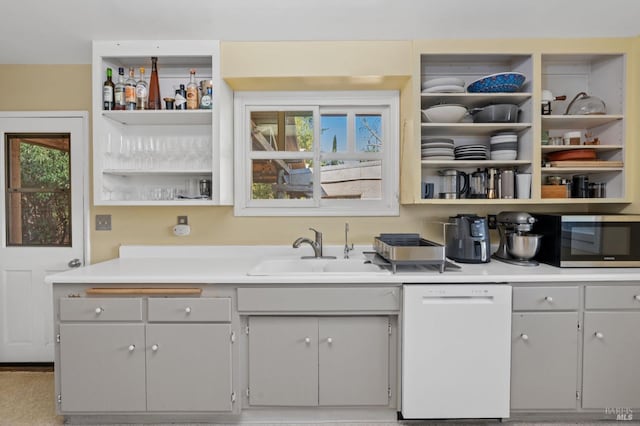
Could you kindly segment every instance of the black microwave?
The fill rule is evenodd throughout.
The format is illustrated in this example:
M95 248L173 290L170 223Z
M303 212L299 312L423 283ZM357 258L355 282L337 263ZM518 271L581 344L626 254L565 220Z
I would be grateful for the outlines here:
M560 267L640 267L640 215L609 215L587 214L532 214L536 219L531 232L542 235L540 249L535 259L541 262Z

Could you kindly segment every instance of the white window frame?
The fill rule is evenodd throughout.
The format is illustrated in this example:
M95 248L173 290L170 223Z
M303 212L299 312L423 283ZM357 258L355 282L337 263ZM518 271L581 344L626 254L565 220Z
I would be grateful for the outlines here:
M235 92L234 107L234 119L235 197L234 212L236 216L399 216L399 93L394 91L250 92ZM278 159L312 159L319 164L319 160L382 160L382 198L378 200L344 199L323 199L315 195L321 193L320 172L315 170L313 182L314 199L289 199L251 200L252 160L261 158ZM251 151L251 111L309 111L313 113L314 125L314 150L307 152L273 152ZM380 114L382 118L382 150L375 153L356 152L320 153L321 114L347 114L348 144L355 140L352 129L357 114Z

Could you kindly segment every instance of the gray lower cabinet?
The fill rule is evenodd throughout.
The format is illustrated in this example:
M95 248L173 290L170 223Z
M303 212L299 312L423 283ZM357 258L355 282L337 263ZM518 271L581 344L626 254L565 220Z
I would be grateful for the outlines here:
M60 377L61 412L129 412L146 410L145 381L145 325L141 324L60 324L60 358L57 367L62 373Z
M147 353L146 369L147 399L147 411L232 411L231 395L232 391L231 362L232 357L230 340L231 324L149 324L146 329Z
M91 324L62 323L60 327L60 388L62 412L133 412L232 411L232 371L231 324Z
M329 406L388 405L389 373L389 319L383 316L310 317L306 316L249 316L249 403L256 406Z
M511 377L511 410L562 409L575 409L577 404L576 394L578 382L578 312L528 312L526 313L513 313L512 318L512 354Z
M640 408L640 369L638 365L640 358L640 312L585 312L584 331L583 380L582 404L583 408ZM629 298L633 303L633 298Z

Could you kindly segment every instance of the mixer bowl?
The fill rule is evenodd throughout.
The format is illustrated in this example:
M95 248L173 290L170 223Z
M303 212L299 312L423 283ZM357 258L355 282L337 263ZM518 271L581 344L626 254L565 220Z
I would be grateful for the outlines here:
M520 260L530 260L536 255L540 247L540 240L543 235L529 234L519 235L515 233L512 233L507 236L507 249L509 254L513 257Z

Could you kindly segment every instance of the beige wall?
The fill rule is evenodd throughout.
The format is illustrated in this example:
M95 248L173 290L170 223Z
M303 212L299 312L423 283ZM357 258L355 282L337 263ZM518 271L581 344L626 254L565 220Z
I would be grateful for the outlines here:
M314 227L323 231L326 244L343 244L344 222L350 222L351 241L357 244L370 244L374 236L381 232L418 232L431 239L442 241L442 226L437 223L456 213L476 213L482 215L506 210L547 211L585 211L585 207L580 205L566 206L551 205L537 206L442 206L438 205L401 206L399 217L352 218L348 217L298 217L266 218L233 217L233 207L95 207L91 205L91 229L94 229L95 214L111 214L113 231L91 231L92 263L116 257L118 248L121 244L289 244L300 235L311 236L307 228ZM337 55L343 57L358 56L357 52L367 52L371 45L379 45L374 62L371 58L363 63L356 61L334 61L336 68L319 68L324 58L336 56L335 50L327 49L328 43L317 43L315 61L306 61L306 69L316 69L316 79L285 79L271 68L266 68L254 78L237 70L245 70L247 65L241 58L252 57L244 54L256 48L246 44L234 43L223 46L223 64L228 59L224 69L235 88L247 89L257 82L271 84L273 89L294 88L314 88L335 89L344 88L348 81L360 81L363 88L396 88L401 90L401 120L412 120L413 114L412 83L409 77L414 63L410 42L368 43L366 50L361 43L350 43ZM91 65L0 65L0 110L91 110ZM170 231L178 215L188 215L193 234L187 237L174 237ZM279 57L301 48L300 44L286 46L270 43L261 45L270 49L258 49L265 55L270 51L279 51ZM640 196L640 185L634 185L638 175L634 170L632 193L637 200ZM390 77L373 84L375 74ZM293 68L287 68L293 77L303 71ZM230 49L234 44L237 50ZM410 132L405 137L412 137Z

